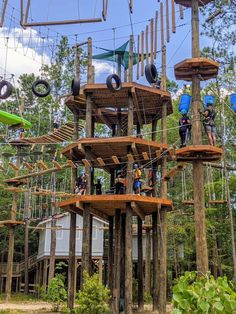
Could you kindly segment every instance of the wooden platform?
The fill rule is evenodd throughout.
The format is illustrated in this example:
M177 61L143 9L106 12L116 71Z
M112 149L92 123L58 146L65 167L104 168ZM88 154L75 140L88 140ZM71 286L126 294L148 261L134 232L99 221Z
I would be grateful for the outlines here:
M112 169L116 168L120 164L125 163L131 158L138 162L142 164L146 164L150 158L154 158L158 156L160 157L161 152L168 149L168 145L135 137L128 137L99 138L89 138L81 139L75 143L72 144L62 150L62 154L67 158L71 160L76 160L77 163L84 164L86 163L85 156L85 151L86 147L90 148L89 156L87 161L89 166L98 167L103 167L108 169ZM132 153L127 155L127 147L131 147Z
M132 194L116 195L106 195L85 195L79 196L57 203L57 207L58 206L70 212L74 212L82 215L85 203L91 204L91 213L94 215L107 220L109 216L115 216L115 209L118 208L124 213L128 204L132 207L134 214L139 216L143 220L145 219L145 215L149 215L157 211L158 205L163 210L171 211L173 208L172 201L168 199L163 199L154 197L150 197Z
M222 148L217 147L208 145L191 145L193 146L189 146L182 148L176 150L176 157L177 161L186 161L190 162L195 160L208 161L212 161L221 159L223 152Z
M10 140L9 143L13 146L24 146L32 144L44 144L61 143L63 142L71 139L73 135L74 129L74 124L69 122L64 125L63 125L58 129L54 132L49 133L46 135L41 135L43 136L29 138L17 139ZM80 131L82 127L83 126L79 126Z
M161 90L151 87L135 83L128 83L122 82L122 89L118 92L114 93L109 90L105 84L87 84L82 87L81 95L75 97L71 96L66 99L65 103L70 110L74 113L76 112L81 119L85 119L86 109L86 105L85 98L87 93L90 94L93 102L93 112L92 112L95 122L106 124L110 127L115 124L117 124L117 109L123 109L121 114L123 117L127 116L127 111L129 99L128 95L131 95L134 103L134 124L139 123L144 124L152 122L153 117L161 118L161 109L164 103L167 105L167 115L172 114L173 112L171 97L169 92Z
M194 205L194 200L186 200L182 201L182 204L187 205Z
M177 4L184 5L182 6L186 7L190 8L192 5L192 0L175 0L175 3ZM198 2L200 7L207 5L210 2L212 2L212 0L199 0Z
M208 203L211 204L227 204L227 200L209 200Z
M174 69L175 73L176 80L192 81L192 77L195 75L199 75L199 79L202 80L206 80L217 77L219 65L217 62L203 57L199 57L201 58L196 58L186 59L175 65Z
M13 227L20 225L23 225L24 223L23 221L7 220L3 221L0 221L0 226Z

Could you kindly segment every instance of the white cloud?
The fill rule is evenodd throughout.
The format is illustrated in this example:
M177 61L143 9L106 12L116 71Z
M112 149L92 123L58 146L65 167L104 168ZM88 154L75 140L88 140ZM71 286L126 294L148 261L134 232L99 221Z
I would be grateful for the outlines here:
M37 76L42 65L42 40L39 33L35 30L28 29L24 30L20 28L9 29L4 27L0 29L0 74L3 75L5 67L6 51L7 53L7 58L6 75L8 80L11 74L13 74L17 77L24 73L35 73ZM50 63L49 57L44 53L43 61L45 63L43 64ZM45 46L47 43L45 39ZM9 38L7 42L7 37Z
M101 61L93 60L93 62L92 62L95 68L95 76L98 76L102 74L109 74L113 73L113 67L110 63Z

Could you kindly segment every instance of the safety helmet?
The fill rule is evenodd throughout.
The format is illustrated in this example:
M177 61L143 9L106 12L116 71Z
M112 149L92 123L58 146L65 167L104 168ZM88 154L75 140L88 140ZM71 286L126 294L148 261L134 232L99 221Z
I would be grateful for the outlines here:
M134 169L137 169L138 168L138 164L136 162L133 166Z

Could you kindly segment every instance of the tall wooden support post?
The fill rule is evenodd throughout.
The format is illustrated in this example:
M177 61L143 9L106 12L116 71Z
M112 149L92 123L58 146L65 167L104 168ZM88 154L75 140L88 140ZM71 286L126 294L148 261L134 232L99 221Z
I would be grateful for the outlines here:
M127 214L123 213L121 215L121 238L120 236L121 243L120 248L121 252L120 267L120 299L123 301L125 298L125 231L126 219L126 215Z
M76 213L72 212L70 214L70 223L69 246L69 254L68 277L68 306L71 312L73 311L75 298L76 286L77 262L76 259ZM78 140L79 136L79 117L75 112L74 114L74 130L73 139L74 141ZM76 76L80 77L80 55L79 50L77 45L76 50L76 57L75 61L76 65ZM73 168L75 169L72 169L72 175L71 190L74 194L74 190L75 182L77 178L77 168Z
M205 206L204 189L204 167L202 161L193 161L193 173L194 207L195 229L196 252L197 266L197 271L201 274L205 274L208 270L208 256L207 247L206 230L205 211L204 204ZM201 123L198 111L201 107L200 94L200 80L198 75L194 75L192 79L192 103L193 121L192 125L193 131L193 145L201 145L202 141ZM195 58L200 57L199 42L199 13L198 0L193 0L192 3L192 57Z
M157 212L156 212L152 214L152 241L153 263L153 310L157 312L158 306L158 287L159 283L158 260L158 239L157 218ZM152 196L157 198L156 179L157 167L157 163L153 163L152 176L152 181L153 185ZM152 120L152 140L156 142L157 136L157 119ZM147 241L151 241L150 236L150 230L147 230L147 238L146 236ZM150 289L150 280L148 277L149 282L147 284L149 285L147 289ZM147 243L148 247L150 247L152 243Z
M113 259L113 228L114 220L113 216L109 216L109 223L108 248L108 287L112 292L113 286Z
M89 273L90 273L91 269L90 267L91 265L91 241L92 233L91 222L90 205L91 204L87 203L84 205L83 218L83 228L82 251L82 268L81 266L82 272L81 271L82 277L83 280L83 272L85 271ZM86 98L86 137L92 137L93 130L92 113L92 102L91 95L87 93ZM86 195L90 195L92 192L92 181L91 168L87 166L85 168L85 172L87 179ZM89 155L90 151L89 147L85 147L85 158L89 159Z
M29 265L28 261L29 251L29 227L30 219L29 221L30 216L29 203L29 199L30 195L28 190L26 193L25 191L25 195L24 214L25 225L24 242L24 269L24 293L27 294L29 293ZM27 189L29 189L29 182L27 182Z
M49 275L48 279L49 283L54 276L55 270L55 262L56 244L56 228L55 230L56 225L56 221L54 217L55 213L56 191L56 175L54 171L52 174L52 191L53 191L51 200L52 204L52 211L51 228L51 232L50 251L50 256L49 271Z
M133 275L132 266L132 210L131 206L127 203L126 210L126 222L125 229L126 227L125 238L125 314L132 314L132 279ZM133 194L133 162L128 161L127 166L127 187L126 194ZM134 108L132 96L133 95L129 95L128 119L128 131L126 135L131 136L133 132L133 112ZM127 153L131 153L131 147L128 147Z
M5 290L6 294L6 301L9 301L11 296L12 278L13 269L14 255L14 243L15 229L12 225L10 228L9 226L9 245L8 252L7 267L6 282L6 286ZM18 197L17 193L13 193L12 205L11 212L11 220L16 220L17 203L17 199ZM20 159L21 158L17 157L16 164L17 167L21 166L20 165ZM19 171L17 170L16 169L15 174L17 176Z
M138 218L138 307L140 311L143 310L144 306L144 302L143 279L143 239L142 220L139 216Z
M166 214L165 210L161 210L159 207L158 211L159 227L158 231L160 242L160 257L159 274L158 305L158 309L160 314L166 313L166 301L167 279L167 231ZM163 6L162 2L160 6L161 22L161 35L162 57L162 89L166 91L166 48L164 38L164 31L163 10ZM161 125L162 133L161 142L166 145L167 141L167 108L165 102L162 105L162 114ZM163 180L161 182L161 189L160 194L161 198L167 198L167 181ZM161 177L164 178L166 173L167 157L163 155L161 165Z
M117 71L118 76L121 78L121 63L122 59L121 61L121 55L118 55Z
M128 81L131 82L133 81L133 53L134 39L133 35L130 36L129 47L129 68L128 77L129 77Z
M121 237L121 213L120 209L116 209L115 212L115 242L114 261L114 267L113 271L114 271L113 291L113 311L115 314L119 314L119 310L120 292L120 265L121 253L120 249Z
M88 59L87 70L88 68L87 73L87 80L88 84L93 83L94 80L93 79L92 61L92 39L90 36L88 39Z
M69 255L68 276L68 306L71 312L73 311L74 305L75 294L76 286L76 213L72 212L70 214L70 224L69 245ZM74 114L74 133L73 140L75 141L77 140L79 136L78 131L78 124L79 118L77 114ZM73 194L74 190L75 182L77 178L77 168L73 169L72 170L72 184L71 188Z

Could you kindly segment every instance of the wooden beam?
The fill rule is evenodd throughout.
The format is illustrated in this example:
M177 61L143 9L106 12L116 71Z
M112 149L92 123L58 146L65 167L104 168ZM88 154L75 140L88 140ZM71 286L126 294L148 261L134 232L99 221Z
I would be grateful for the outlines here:
M135 162L134 158L132 154L127 154L128 161L134 163Z
M7 163L10 164L8 165L14 169L14 170L19 171L19 167L15 164L11 162Z
M148 41L149 35L148 37L149 33L149 27L147 24L146 29L146 64L150 63L149 62L149 50L147 49L149 49L148 45Z
M137 72L136 79L139 80L139 76L140 62L140 34L138 34L138 38L137 51L137 58L136 56L137 60Z
M27 168L28 170L32 170L35 168L27 162L23 162L23 166Z
M52 162L57 169L61 169L61 165L56 161L52 161Z
M170 30L169 15L169 0L166 0L166 35L167 41L169 44L170 40Z
M72 160L67 160L67 163L71 168L76 169L77 168L75 164Z
M37 163L43 170L47 170L48 168L48 167L42 160L38 160L40 161L37 161Z
M132 97L133 101L136 111L136 112L138 119L140 127L141 129L142 125L142 120L141 113L138 100L136 93L135 87L132 87L131 90Z
M120 162L117 156L112 156L112 159L115 164L120 164Z
M101 157L98 157L97 160L100 166L104 167L105 165L105 163Z
M2 13L1 14L0 27L2 27L4 23L5 15L8 2L8 0L4 0L3 2Z
M89 19L82 19L70 20L54 21L50 21L32 22L28 22L23 24L23 27L27 27L44 26L48 26L65 25L77 24L92 23L96 23L101 22L104 20L101 18L91 18Z
M149 160L150 158L148 153L146 152L142 152L142 153L144 160Z
M130 205L134 212L143 220L145 220L145 215L141 209L137 204L136 202L131 202Z
M154 50L153 52L154 48L154 20L155 19L151 18L150 23L150 59L152 64L154 61Z
M156 11L155 17L154 32L154 59L156 59L157 48L158 44L158 11Z
M172 32L175 33L176 33L176 15L175 4L175 0L171 0L172 2Z
M144 76L144 31L142 31L141 34L141 76Z
M135 143L132 143L131 146L132 151L136 159L139 159L139 156L136 145Z
M87 167L92 167L91 163L89 163L91 162L86 159L82 159L83 164Z

